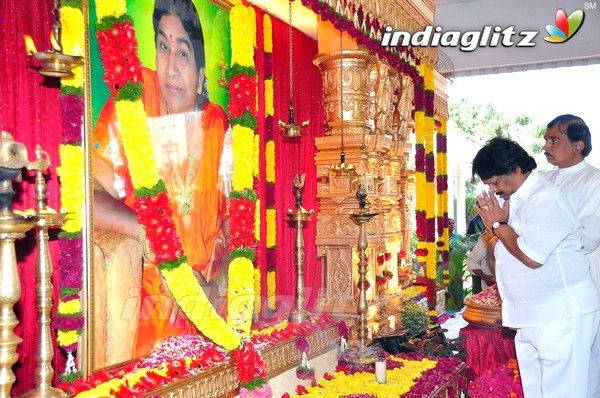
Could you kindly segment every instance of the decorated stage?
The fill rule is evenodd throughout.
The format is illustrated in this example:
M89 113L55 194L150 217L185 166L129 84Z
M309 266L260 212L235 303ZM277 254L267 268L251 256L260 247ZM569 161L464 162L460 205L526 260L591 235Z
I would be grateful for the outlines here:
M414 397L460 397L466 388L466 365L456 357L427 357L419 353L391 354L380 351L380 359L385 361L385 374L387 381L383 384L377 383L374 363L355 363L348 360L348 353L352 353L352 347L347 350L340 348L340 339L347 327L344 321L338 321L327 314L321 314L299 324L292 324L285 320L271 326L263 325L261 329L253 331L249 341L256 350L242 352L242 358L233 358L228 352L201 336L191 335L170 338L154 349L150 355L96 372L88 379L68 386L68 393L80 398L106 396L127 397L237 397L272 397L320 396L324 394L332 396L372 397L383 396ZM239 381L252 376L254 365L262 360L266 366L266 377L269 381L262 388L249 392L245 389L240 390ZM308 357L311 371L307 372L301 368L303 352ZM246 369L238 369L241 362Z

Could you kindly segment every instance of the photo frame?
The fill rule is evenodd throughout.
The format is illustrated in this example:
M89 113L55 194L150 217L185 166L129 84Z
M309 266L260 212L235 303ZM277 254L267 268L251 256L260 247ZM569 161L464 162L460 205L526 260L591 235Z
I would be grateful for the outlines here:
M80 360L84 373L89 374L99 369L133 359L142 353L135 351L136 335L140 322L140 310L146 301L142 290L145 279L143 257L147 248L140 244L140 237L125 232L121 234L103 230L104 223L101 219L104 208L95 204L94 196L105 189L106 182L101 178L105 165L103 156L97 157L97 153L110 153L119 147L112 134L106 142L99 139L98 132L111 99L111 91L104 81L106 71L100 58L101 51L96 30L97 17L94 2L90 1L87 6L88 31L86 53L88 78L86 88L87 108L86 135L88 152L87 173L88 183L91 187L88 197L89 208L88 215L90 228L86 254L89 266L84 283L87 298L84 311L86 317L83 350ZM192 0L202 27L205 65L205 84L198 83L194 104L198 103L201 95L225 113L229 99L225 70L229 64L231 56L228 13L232 6L227 0ZM153 24L154 0L127 0L127 12L132 18L138 46L138 54L145 72L151 75L156 73L156 83L160 85L157 68L160 62L156 55L157 41ZM176 132L178 157L169 157L173 152L166 151L163 157L170 164L181 160L191 170L191 159L207 159L199 155L182 160L194 145L203 149L205 144L194 144L197 130L186 128L186 123L191 122L195 111L199 118L201 105L188 112L163 114L158 104L152 112L146 103L147 113L158 127L153 131L173 127ZM128 187L123 183L116 183L114 192L126 201ZM222 280L211 284L209 288L217 292L226 285ZM219 165L219 184L227 185L220 177L227 174L227 167ZM164 321L172 322L173 313L161 314ZM167 305L169 299L160 296L156 302L160 305ZM116 170L126 165L118 162L109 164ZM177 209L192 205L183 200ZM222 143L225 153L228 145L226 136ZM106 123L110 127L120 127L119 123ZM161 142L165 148L173 142ZM111 150L101 152L103 145ZM158 93L161 87L154 86ZM163 100L162 93L156 96ZM148 84L144 90L151 90ZM174 90L184 90L175 86ZM183 181L188 176L184 172Z

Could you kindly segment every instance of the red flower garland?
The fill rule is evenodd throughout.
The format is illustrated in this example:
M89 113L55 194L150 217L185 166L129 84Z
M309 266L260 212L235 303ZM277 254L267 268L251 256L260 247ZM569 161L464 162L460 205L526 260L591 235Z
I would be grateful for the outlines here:
M255 119L257 116L256 100L257 90L256 77L242 74L238 74L230 79L229 87L230 97L229 107L228 107L230 118L242 117L245 112L249 112Z
M136 36L132 22L122 22L124 23L114 24L112 29L102 30L97 32L97 37L100 50L100 57L104 66L104 82L112 82L108 86L111 96L117 98L119 90L124 87L126 83L131 82L136 84L142 81L141 62L137 54L138 48L137 41L133 39Z
M256 242L254 235L254 219L256 204L254 201L244 198L236 198L230 202L229 210L231 219L230 228L230 239L228 245L228 250L231 251L236 248L243 247L254 247Z
M159 264L168 261L174 261L184 255L184 251L179 238L176 227L172 219L172 212L169 204L169 200L166 192L162 192L155 195L136 198L136 205L135 209L141 222L146 228L147 235L152 237L149 241L150 248L156 256L156 263Z

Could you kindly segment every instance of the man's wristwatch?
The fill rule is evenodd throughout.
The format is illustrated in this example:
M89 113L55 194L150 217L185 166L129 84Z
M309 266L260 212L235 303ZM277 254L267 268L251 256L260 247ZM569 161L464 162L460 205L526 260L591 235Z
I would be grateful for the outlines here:
M492 232L495 236L495 229L499 228L502 225L506 225L509 223L502 221L497 221L492 224Z

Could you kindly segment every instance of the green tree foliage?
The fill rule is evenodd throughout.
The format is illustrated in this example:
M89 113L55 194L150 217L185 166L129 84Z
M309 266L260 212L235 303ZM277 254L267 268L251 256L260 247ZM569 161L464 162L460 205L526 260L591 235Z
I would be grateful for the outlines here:
M545 126L541 125L535 125L530 117L525 114L510 116L497 110L493 104L489 103L485 105L469 103L466 99L462 98L450 102L450 120L459 131L462 131L466 138L475 143L483 143L488 140L495 137L500 136L508 137L516 141L520 144L529 152L533 154L540 153L544 143L543 138L543 134L545 130Z
M403 326L408 329L407 336L410 338L414 337L425 329L429 324L429 318L425 311L419 304L410 301L405 303L401 311L401 318Z

